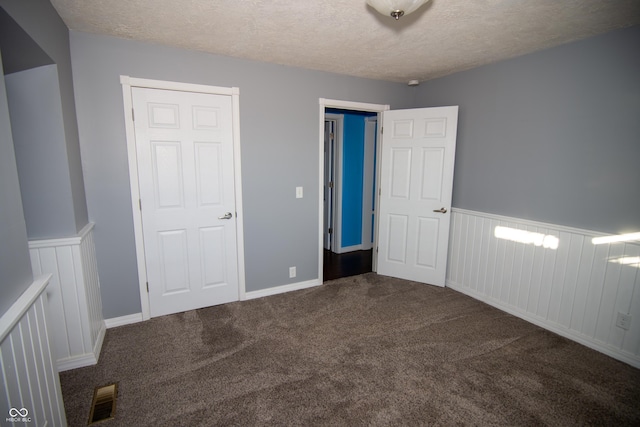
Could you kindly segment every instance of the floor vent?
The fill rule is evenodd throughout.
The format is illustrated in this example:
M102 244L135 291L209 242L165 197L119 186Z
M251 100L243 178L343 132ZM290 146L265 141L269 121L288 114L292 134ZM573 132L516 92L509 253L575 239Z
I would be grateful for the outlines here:
M95 388L93 399L90 412L88 425L92 425L96 423L110 419L115 416L117 392L117 383Z

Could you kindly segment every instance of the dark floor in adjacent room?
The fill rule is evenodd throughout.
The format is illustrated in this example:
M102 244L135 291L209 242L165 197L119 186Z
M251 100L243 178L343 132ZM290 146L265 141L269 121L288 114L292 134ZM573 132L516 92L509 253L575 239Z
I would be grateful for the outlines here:
M341 254L338 254L325 249L324 252L323 277L323 281L333 280L335 279L367 273L372 271L372 250L366 250L354 251Z

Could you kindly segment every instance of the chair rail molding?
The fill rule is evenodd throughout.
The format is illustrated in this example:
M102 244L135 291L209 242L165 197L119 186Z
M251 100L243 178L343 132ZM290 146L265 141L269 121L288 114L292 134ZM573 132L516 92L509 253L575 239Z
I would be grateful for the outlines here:
M54 329L50 323L48 317L46 289L52 275L42 275L36 279L0 319L0 360L2 364L0 372L6 399L2 407L7 407L7 411L0 414L1 419L6 419L8 423L12 422L8 417L14 417L20 419L15 425L23 424L22 417L27 418L29 425L66 427L67 423L59 377L52 352L50 331ZM9 407L20 411L17 415L9 412Z
M633 242L594 244L591 239L605 235L598 232L521 219L453 208L447 274L447 286L572 340L636 367L640 369L640 244ZM626 328L619 326L621 318L630 320Z
M89 223L75 236L58 239L36 240L29 242L29 248L34 275L52 274L51 283L47 291L50 306L54 353L60 371L96 364L98 360L106 329L103 316L96 257L93 236L94 223Z

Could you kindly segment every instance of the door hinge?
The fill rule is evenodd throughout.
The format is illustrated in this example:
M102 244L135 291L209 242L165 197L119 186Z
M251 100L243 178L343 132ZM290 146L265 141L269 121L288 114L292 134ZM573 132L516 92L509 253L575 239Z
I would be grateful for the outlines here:
M376 248L376 253L380 252L379 251L379 249L377 246Z
M146 284L147 293L149 293L149 284L147 281Z
M140 200L139 198L139 206L140 212L142 209L141 198Z
M328 184L329 189L330 188L333 188L334 186L333 180L332 182L331 180Z
M384 129L385 128L381 127L381 132L379 133L383 134Z
M132 121L135 121L135 115L133 107L132 110Z
M379 196L381 196L381 188L379 188Z
M330 134L330 138L334 138L334 134L332 131Z
M330 228L328 230L328 234L332 234L333 230L334 229Z

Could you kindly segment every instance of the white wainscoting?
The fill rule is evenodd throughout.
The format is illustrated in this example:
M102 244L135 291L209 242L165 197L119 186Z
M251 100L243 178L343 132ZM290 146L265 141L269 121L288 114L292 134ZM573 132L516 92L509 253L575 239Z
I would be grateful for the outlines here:
M76 236L68 238L30 241L29 246L34 275L52 273L51 283L47 291L50 306L53 340L58 369L61 371L96 364L98 360L106 328L103 316L96 257L92 230L94 225L90 223Z
M47 317L47 299L45 290L51 275L36 278L32 284L0 319L0 360L1 364L0 375L7 399L0 398L0 420L19 418L19 421L7 421L7 425L66 426L67 424L59 378L51 351L49 331L51 330ZM23 423L23 417L28 419Z
M622 259L634 261L640 254L640 244L627 242L594 245L591 238L601 236L602 233L453 208L447 275L447 286L634 366L640 368L640 263L621 264ZM496 238L494 234L497 225L557 237L559 246L555 249ZM632 316L630 327L627 331L616 325L618 312Z

